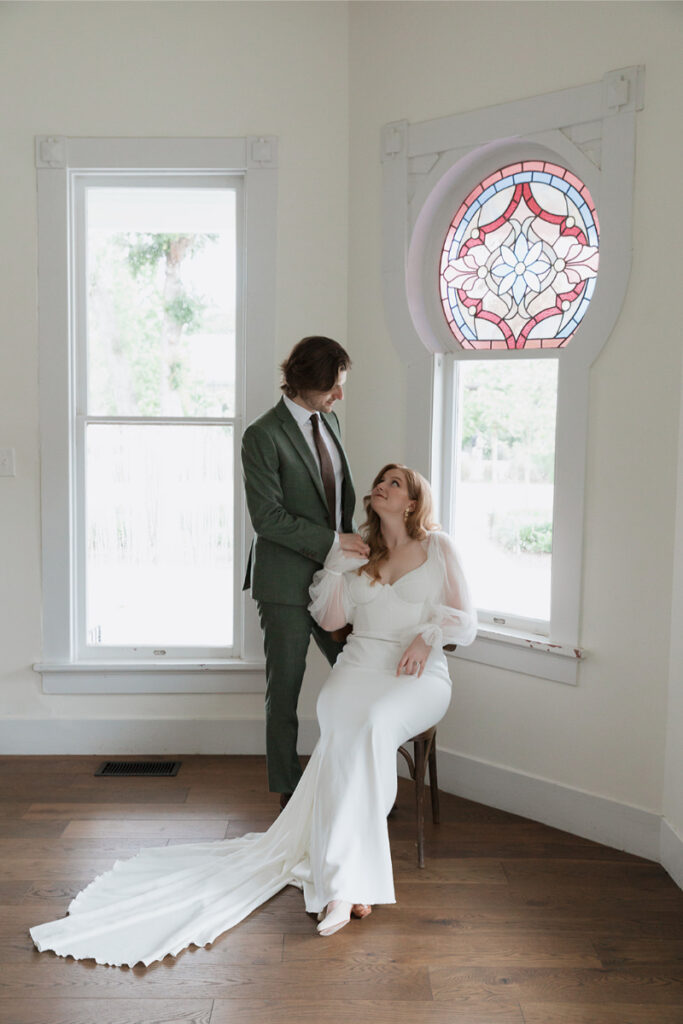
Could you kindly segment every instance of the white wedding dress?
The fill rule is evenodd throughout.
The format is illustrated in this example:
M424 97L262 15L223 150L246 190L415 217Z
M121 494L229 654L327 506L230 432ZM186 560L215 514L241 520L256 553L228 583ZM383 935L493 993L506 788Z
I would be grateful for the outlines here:
M110 965L150 964L191 945L206 945L290 883L303 889L306 911L316 913L334 899L371 904L395 902L386 818L396 794L396 749L401 743L438 722L449 706L451 686L442 644L470 644L476 634L476 618L453 544L446 534L434 531L423 543L426 561L391 585L371 581L359 568L365 560L347 558L336 545L312 584L310 612L327 630L352 622L354 629L318 697L319 740L291 800L267 832L222 841L144 849L133 859L116 862L112 870L97 878L71 902L67 917L31 928L36 948ZM419 632L432 648L422 677L395 674L401 654Z

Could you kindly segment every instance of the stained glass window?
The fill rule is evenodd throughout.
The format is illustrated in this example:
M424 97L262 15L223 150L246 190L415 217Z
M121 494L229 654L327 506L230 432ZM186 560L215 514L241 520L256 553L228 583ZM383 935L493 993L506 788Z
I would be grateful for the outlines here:
M552 163L535 160L512 164L494 172L473 189L456 212L445 238L440 265L440 290L442 305L450 330L462 348L482 350L501 349L560 348L567 345L586 312L596 285L599 254L599 225L594 203L585 184L568 170Z

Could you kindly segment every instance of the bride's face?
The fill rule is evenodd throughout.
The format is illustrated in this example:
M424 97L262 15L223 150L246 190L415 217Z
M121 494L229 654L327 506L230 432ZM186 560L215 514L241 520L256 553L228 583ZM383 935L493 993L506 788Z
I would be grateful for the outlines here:
M371 507L380 517L393 515L404 516L406 510L412 511L415 505L409 494L406 477L403 471L396 468L387 471L372 490L370 503Z

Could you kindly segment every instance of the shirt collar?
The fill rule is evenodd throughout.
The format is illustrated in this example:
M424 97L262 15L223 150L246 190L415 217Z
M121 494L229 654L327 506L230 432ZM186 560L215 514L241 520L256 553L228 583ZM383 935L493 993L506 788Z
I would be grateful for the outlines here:
M300 427L310 421L310 418L314 413L304 408L291 400L287 395L283 395L283 399L286 407Z

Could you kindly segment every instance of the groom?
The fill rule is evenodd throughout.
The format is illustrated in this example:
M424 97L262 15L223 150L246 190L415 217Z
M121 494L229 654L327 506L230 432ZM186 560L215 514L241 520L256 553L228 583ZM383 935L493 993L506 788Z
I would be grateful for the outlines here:
M311 633L331 666L342 648L311 617L307 609L311 580L334 543L353 554L367 555L369 549L353 530L355 495L350 471L342 443L333 403L341 399L351 359L341 345L329 338L314 336L301 339L281 366L284 393L277 405L252 423L242 437L242 463L247 502L255 536L249 558L244 586L257 601L266 654L266 743L269 790L280 793L280 807L284 807L300 779L301 769L296 750L298 730L297 706Z

